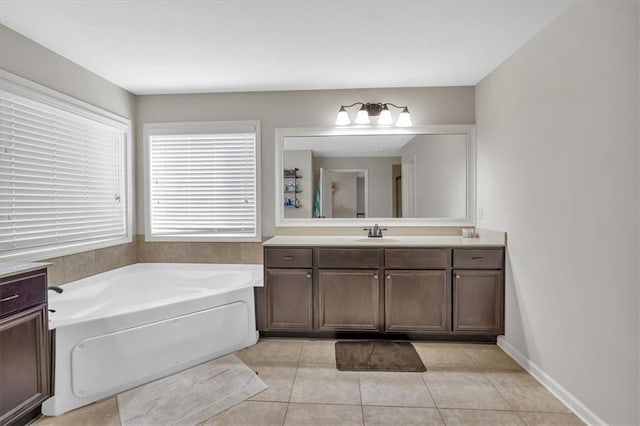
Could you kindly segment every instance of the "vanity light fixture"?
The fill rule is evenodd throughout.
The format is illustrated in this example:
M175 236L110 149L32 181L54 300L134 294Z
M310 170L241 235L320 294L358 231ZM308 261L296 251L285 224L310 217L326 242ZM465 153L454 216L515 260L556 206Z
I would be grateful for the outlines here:
M389 105L402 110L396 122L396 126L403 127L411 126L411 120L409 111L407 106L399 106L392 103L369 103L357 102L350 105L341 105L337 115L336 124L342 126L352 124L346 108L350 108L360 104L360 108L357 113L355 120L355 124L370 124L370 117L378 117L377 124L382 125L393 125L393 119L389 107Z

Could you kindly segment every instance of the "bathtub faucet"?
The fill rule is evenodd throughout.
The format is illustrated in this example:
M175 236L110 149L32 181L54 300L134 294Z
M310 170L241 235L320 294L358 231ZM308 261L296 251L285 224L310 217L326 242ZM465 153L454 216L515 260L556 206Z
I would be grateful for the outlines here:
M63 288L56 286L49 286L48 289L49 290L53 291L59 294L61 294L63 292Z

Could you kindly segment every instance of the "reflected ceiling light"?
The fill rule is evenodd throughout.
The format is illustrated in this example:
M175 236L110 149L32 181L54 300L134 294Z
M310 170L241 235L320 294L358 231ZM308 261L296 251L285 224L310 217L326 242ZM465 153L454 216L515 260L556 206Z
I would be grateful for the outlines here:
M392 106L402 110L395 125L402 127L411 126L410 114L407 106L399 106L392 103L369 103L357 102L350 105L341 105L337 115L336 124L342 126L352 124L346 109L358 105L360 106L355 119L355 124L370 124L370 117L377 117L377 124L382 125L393 125L393 118L388 106Z

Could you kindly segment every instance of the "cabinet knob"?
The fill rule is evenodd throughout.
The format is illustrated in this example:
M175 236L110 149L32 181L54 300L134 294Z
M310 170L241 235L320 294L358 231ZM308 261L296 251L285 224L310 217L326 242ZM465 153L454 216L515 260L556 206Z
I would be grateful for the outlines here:
M460 275L456 275L456 279L460 279Z
M391 275L388 274L386 277L389 281L391 279Z
M311 277L311 273L307 273L306 276L307 279L310 279Z
M378 274L376 274L378 273L374 274L374 279L378 279Z

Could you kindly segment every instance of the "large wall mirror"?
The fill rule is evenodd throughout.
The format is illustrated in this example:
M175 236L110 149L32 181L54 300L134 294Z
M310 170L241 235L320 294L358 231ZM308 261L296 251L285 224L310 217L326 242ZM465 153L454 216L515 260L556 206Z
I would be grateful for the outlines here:
M372 224L418 226L467 226L475 224L475 137L474 126L455 125L402 128L388 128L276 129L276 226L354 226Z

